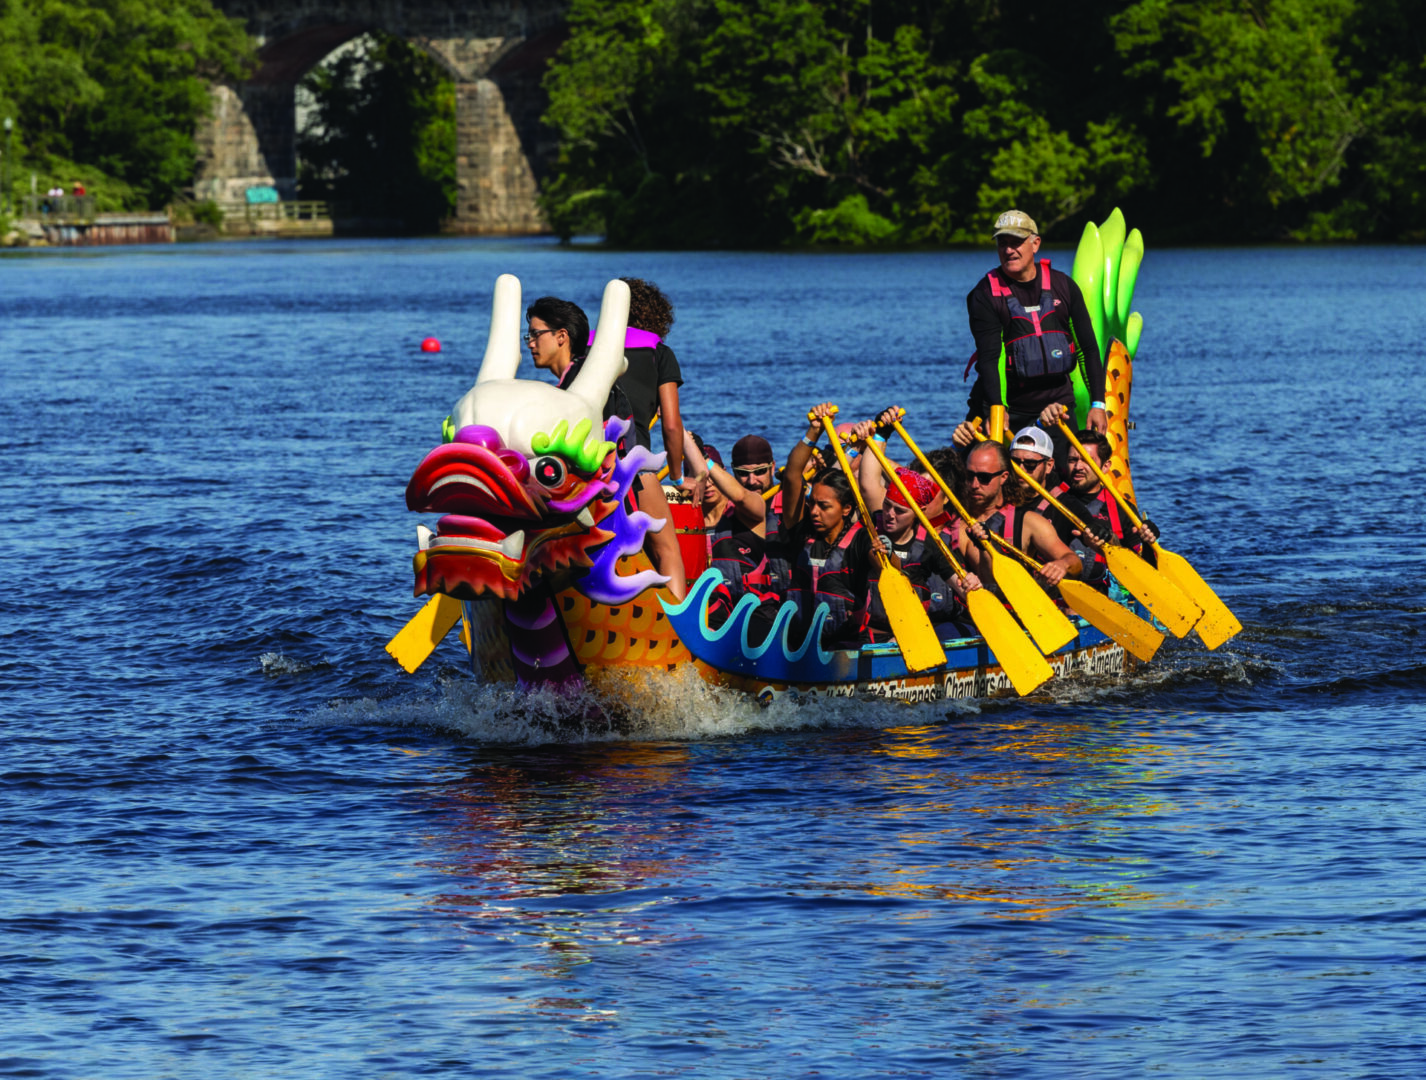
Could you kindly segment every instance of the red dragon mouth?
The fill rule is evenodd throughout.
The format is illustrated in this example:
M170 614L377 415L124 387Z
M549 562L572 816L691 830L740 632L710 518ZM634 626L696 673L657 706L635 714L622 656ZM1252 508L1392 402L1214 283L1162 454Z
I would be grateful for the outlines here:
M527 460L516 451L455 441L433 449L419 465L406 488L407 507L414 511L443 513L434 535L422 530L422 548L414 555L415 596L444 593L459 599L474 599L487 593L503 598L516 598L537 573L592 564L588 550L612 539L612 534L596 527L615 510L614 502L596 498L575 513L552 511L545 492L531 491L521 479L531 476ZM579 482L570 493L560 492L561 501L567 504L589 483L599 482L597 478Z

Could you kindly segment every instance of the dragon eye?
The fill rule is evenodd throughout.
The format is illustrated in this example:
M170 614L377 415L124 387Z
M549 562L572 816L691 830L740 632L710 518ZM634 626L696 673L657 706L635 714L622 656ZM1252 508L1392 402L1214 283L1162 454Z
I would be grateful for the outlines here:
M566 477L566 466L560 458L552 456L543 456L534 461L532 471L535 479L544 487L553 489L559 486Z

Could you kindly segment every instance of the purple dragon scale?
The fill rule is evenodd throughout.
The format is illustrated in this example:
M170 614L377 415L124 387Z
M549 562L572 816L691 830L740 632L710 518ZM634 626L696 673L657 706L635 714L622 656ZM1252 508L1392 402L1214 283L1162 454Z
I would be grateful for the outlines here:
M617 568L619 558L642 551L645 537L655 523L648 515L638 511L628 513L625 500L634 479L641 470L661 468L665 454L654 454L642 446L635 446L617 460L610 483L616 491L617 508L600 526L614 534L613 539L601 548L586 576L577 583L578 590L595 602L615 606L626 603L647 589L665 585L669 579L650 569L628 576L618 575ZM629 421L616 417L605 422L605 439L616 443L628 431Z

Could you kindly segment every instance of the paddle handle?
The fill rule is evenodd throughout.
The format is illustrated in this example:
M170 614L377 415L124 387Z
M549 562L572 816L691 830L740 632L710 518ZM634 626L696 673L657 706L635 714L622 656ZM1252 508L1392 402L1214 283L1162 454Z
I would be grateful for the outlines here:
M764 502L770 502L780 490L782 484L778 482L761 494ZM816 474L816 469L813 464L809 464L807 468L803 470L803 477L804 481L809 480Z
M824 415L820 419L830 439L832 447L847 478L863 524L869 535L875 535L875 531L870 513L862 497L858 481L852 471L850 462L845 453L830 416ZM879 563L884 568L890 564L887 555L873 547ZM818 418L809 412L808 417L809 421L815 422Z
M948 501L967 525L975 524L975 520L958 500L951 488L931 465L919 447L909 435L898 419L892 426L928 474L938 485ZM899 409L900 414L905 416L905 409Z
M869 440L867 445L897 489L907 501L908 506L918 521L933 539L959 578L964 580L966 572L948 546L909 492L882 450Z
M1100 482L1133 523L1136 529L1141 529L1143 525L1142 521L1117 489L1112 479L1101 470L1093 457L1078 440L1071 429L1060 419L1058 425L1069 441L1079 453L1081 458L1096 476Z
M930 463L897 419L894 428L930 476L936 481L967 525L971 525L976 523ZM987 535L1001 547L1014 554L1038 572L1045 566L1033 558L1002 536L987 530ZM901 415L905 415L905 409L900 409Z
M987 530L987 534L991 540L1009 552L1015 555L1037 572L1043 570L1044 564L1039 562L1027 553L999 534Z

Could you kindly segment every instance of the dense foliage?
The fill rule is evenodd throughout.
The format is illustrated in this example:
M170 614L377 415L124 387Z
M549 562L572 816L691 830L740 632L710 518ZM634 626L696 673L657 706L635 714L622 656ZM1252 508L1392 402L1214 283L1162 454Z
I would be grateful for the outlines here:
M561 157L544 199L550 219L562 234L602 228L615 243L701 246L783 243L984 242L992 215L1013 203L1032 213L1052 240L1072 240L1080 224L1117 204L1160 240L1426 239L1426 66L1420 5L1388 0L1089 0L1073 5L1002 4L983 0L572 0L571 35L546 78L549 121L562 136Z
M300 194L305 198L326 199L347 204L356 215L369 218L399 218L407 230L431 233L453 211L455 191L455 86L438 64L419 48L388 34L374 33L310 71L302 85L315 105L298 141Z
M209 85L217 79L239 79L253 61L252 46L240 23L216 12L208 0L0 0L0 114L14 118L11 182L27 191L29 170L60 183L82 180L104 201L161 207L192 182L197 150L195 135L200 120L210 109Z

